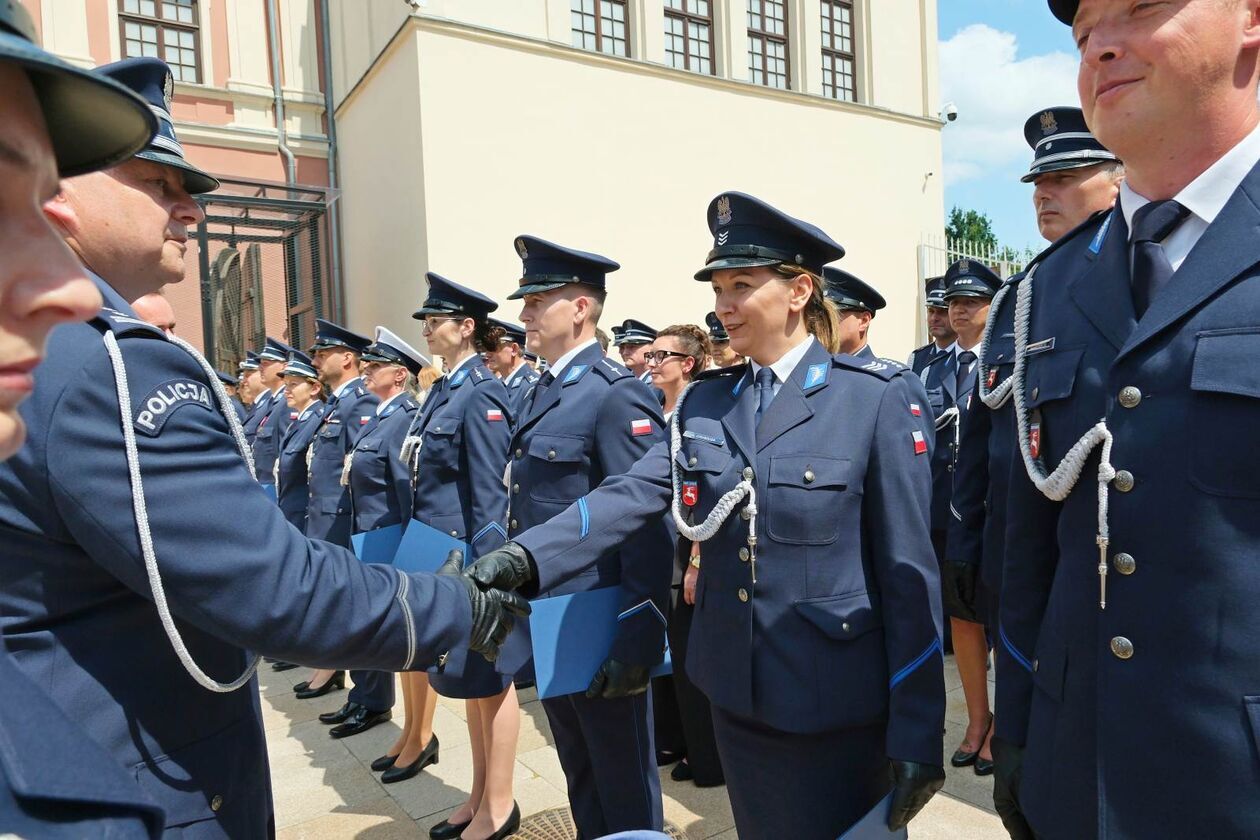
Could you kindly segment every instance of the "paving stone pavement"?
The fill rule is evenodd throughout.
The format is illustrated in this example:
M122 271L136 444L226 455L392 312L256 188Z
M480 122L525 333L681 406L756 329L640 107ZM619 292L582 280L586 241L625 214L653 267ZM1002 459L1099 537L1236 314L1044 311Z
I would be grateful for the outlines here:
M367 766L396 740L402 723L401 693L393 721L345 740L332 740L317 715L340 708L348 693L341 690L314 700L296 701L290 686L308 676L307 668L275 673L265 664L259 673L262 713L268 741L278 840L329 840L334 837L367 840L413 840L427 837L427 830L463 801L471 776L471 754L462 701L439 699L434 727L441 745L440 763L410 780L385 786ZM991 779L977 778L970 769L948 769L946 787L910 826L910 837L926 840L1003 840L1006 836L991 808ZM516 797L525 816L566 804L565 783L541 705L532 689L521 694L523 717L515 775ZM661 774L666 819L683 829L691 840L738 840L724 787L703 789L670 780L668 767ZM952 657L945 662L948 697L945 754L950 755L961 739L966 720L965 706Z

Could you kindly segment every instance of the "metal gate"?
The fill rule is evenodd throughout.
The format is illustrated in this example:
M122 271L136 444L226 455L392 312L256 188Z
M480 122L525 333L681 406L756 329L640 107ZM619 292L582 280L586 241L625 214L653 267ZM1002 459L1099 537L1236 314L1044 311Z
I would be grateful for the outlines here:
M268 334L304 351L313 342L315 317L341 320L342 300L330 259L330 231L327 212L338 193L325 187L282 184L224 178L220 190L199 198L207 218L196 230L199 254L203 344L206 357L220 370L233 371L248 350L259 350Z

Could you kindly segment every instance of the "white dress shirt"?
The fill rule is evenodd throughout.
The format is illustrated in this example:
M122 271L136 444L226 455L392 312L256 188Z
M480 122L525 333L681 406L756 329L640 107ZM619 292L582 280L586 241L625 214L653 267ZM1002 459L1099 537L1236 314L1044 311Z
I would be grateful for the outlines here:
M592 345L598 343L597 338L592 338L573 348L561 356L554 365L549 366L549 371L555 379L559 380L566 367L583 351Z
M380 416L386 407L406 392L404 390L378 403L375 410L376 415Z
M814 336L809 335L806 339L788 351L777 361L769 365L774 375L774 381L772 387L772 395L777 396L783 384L804 358L815 340ZM754 361L750 360L753 374L753 383L755 384L757 374L763 366Z

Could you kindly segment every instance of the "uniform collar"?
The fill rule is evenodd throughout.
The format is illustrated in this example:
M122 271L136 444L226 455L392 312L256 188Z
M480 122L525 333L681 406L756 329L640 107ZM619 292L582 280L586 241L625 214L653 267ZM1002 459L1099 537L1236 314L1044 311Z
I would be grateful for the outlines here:
M275 399L279 397L283 393L284 389L284 384L278 386L274 391L270 392L272 398Z
M566 368L575 360L578 355L588 348L598 343L597 338L592 338L587 341L571 349L560 357L555 364L550 366L549 369L554 379L561 380Z
M804 358L816 341L813 335L808 335L807 339L789 350L777 361L769 365L774 374L776 383L784 383ZM762 365L750 360L754 383Z
M361 378L356 376L348 380L336 389L334 393L334 396L339 399L344 395L346 391L361 381Z
M406 393L406 391L404 390L388 398L379 402L376 408L376 415L379 417L388 406Z

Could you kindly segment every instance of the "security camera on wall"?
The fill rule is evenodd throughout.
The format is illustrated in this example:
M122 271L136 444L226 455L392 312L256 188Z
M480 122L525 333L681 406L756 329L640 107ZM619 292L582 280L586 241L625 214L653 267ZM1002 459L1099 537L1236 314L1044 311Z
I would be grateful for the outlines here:
M941 111L941 115L943 119L949 122L953 122L957 120L958 116L958 108L952 101L944 105Z
M405 4L413 10L417 10L425 4L425 0L404 0Z

